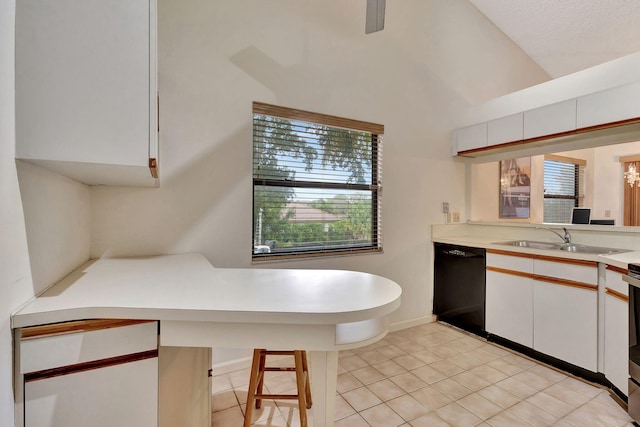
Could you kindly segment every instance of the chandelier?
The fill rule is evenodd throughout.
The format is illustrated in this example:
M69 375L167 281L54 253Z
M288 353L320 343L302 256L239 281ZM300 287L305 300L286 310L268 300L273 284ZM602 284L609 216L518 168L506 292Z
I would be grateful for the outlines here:
M639 181L640 181L640 175L636 169L635 165L634 164L630 164L627 171L625 173L624 171L624 176L627 181L631 187L634 187L635 183Z

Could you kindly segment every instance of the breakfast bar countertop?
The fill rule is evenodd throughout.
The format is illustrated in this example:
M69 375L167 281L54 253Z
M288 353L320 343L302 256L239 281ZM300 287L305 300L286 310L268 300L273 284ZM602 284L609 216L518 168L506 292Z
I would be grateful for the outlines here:
M331 270L228 268L214 268L201 253L131 258L108 258L89 261L19 309L12 317L12 328L87 318L114 318L243 323L259 322L319 325L357 322L385 316L400 306L401 288L391 280L371 274L351 271Z

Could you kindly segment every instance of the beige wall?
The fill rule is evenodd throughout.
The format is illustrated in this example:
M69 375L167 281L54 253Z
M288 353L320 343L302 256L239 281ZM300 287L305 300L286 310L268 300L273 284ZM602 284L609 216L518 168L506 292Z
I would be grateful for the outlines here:
M15 151L14 64L14 26L15 0L0 0L0 94L0 169L0 383L0 426L13 426L14 417L12 379L12 344L10 322L10 313L19 305L33 295L23 215L14 156Z
M449 135L464 107L549 78L467 1L438 0L434 1L410 0L387 3L386 28L382 32L364 35L364 2L283 0L270 2L246 0L227 2L203 0L159 1L159 69L161 136L161 185L160 189L92 188L91 257L200 251L217 267L251 267L252 186L251 177L252 142L251 104L254 100L384 124L383 254L307 260L261 265L269 267L350 269L380 274L397 281L403 288L403 303L390 320L397 322L431 315L432 278L430 224L442 222L441 202L448 201L453 209L465 212L464 163L449 156Z

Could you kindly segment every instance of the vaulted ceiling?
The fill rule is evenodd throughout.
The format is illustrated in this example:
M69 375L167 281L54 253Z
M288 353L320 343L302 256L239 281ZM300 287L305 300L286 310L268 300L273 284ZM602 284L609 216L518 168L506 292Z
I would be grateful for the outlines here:
M555 78L594 66L626 55L640 51L640 0L469 0L473 4L553 78Z

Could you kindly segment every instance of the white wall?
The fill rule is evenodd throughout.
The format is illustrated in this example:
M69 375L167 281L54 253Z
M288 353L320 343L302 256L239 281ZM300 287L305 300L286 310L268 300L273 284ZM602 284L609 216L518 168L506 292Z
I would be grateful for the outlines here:
M15 148L14 103L14 26L15 0L0 0L0 95L0 159L0 426L13 426L12 340L9 315L18 306L34 294L32 289L24 221L14 157Z
M252 186L251 179L252 145L251 104L254 100L384 124L383 254L307 260L259 265L269 267L350 269L380 274L398 282L403 289L402 307L392 315L392 323L420 318L431 314L432 278L430 224L442 222L441 201L449 201L452 208L464 212L464 162L450 158L448 136L459 113L469 105L549 78L466 0L449 0L388 2L385 31L364 35L365 2L283 0L279 1L243 0L228 2L201 0L159 0L159 74L161 135L160 148L161 188L155 189L92 187L92 257L201 251L217 267L251 267Z

